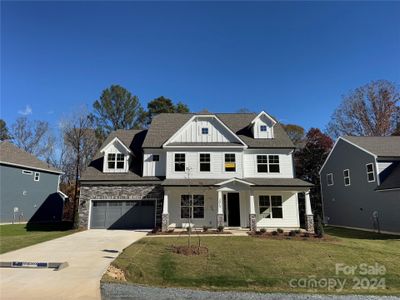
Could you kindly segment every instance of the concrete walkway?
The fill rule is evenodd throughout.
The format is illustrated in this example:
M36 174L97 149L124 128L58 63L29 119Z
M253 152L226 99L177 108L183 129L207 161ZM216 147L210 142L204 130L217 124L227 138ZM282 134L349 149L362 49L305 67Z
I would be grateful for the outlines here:
M147 232L129 231L90 230L70 235L0 255L0 261L67 262L70 266L59 271L55 271L51 269L22 269L0 268L0 300L15 299L21 300L26 299L100 299L100 279L110 264L124 248L145 236Z

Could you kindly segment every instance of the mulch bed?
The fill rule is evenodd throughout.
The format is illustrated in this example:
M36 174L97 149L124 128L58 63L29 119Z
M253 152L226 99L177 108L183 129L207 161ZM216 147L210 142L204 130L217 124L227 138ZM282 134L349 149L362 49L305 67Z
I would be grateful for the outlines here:
M207 235L211 234L226 235L232 234L231 232L225 231L221 232L214 230L211 230L207 231L192 231L191 234L194 235ZM186 231L179 231L181 232L174 231L171 230L171 231L164 232L160 231L154 232L150 232L146 235L188 235L188 232Z
M329 241L336 240L335 238L328 235L324 235L322 238L317 236L314 234L301 233L294 235L289 235L289 233L280 233L275 235L270 232L263 233L259 232L248 232L248 235L252 237L279 240L312 240L325 241Z
M207 255L208 253L208 248L204 246L201 246L191 245L191 247L190 247L186 245L184 246L171 246L171 249L173 253L180 254L188 256L197 255Z

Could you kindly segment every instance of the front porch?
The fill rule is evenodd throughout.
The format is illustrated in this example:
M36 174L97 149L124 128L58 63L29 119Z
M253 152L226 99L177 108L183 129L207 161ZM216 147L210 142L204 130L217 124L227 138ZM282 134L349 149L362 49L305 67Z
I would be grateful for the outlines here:
M250 181L233 178L225 181L213 182L209 180L197 181L192 180L191 184L186 186L164 185L164 195L162 219L162 230L166 231L170 228L185 228L190 227L201 228L205 226L209 228L216 228L220 226L232 229L249 229L253 231L262 228L275 230L279 228L286 230L300 229L300 221L298 203L298 193L305 192L307 230L313 232L313 218L310 201L309 186L264 186Z

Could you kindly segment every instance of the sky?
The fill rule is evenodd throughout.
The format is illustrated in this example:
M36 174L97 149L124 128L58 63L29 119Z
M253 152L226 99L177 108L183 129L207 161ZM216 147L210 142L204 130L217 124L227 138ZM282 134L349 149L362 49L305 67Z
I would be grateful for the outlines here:
M120 84L138 96L143 105L161 95L187 104L193 112L207 109L211 112L235 112L243 107L256 112L265 110L283 123L299 124L307 129L311 127L325 128L334 110L349 91L372 80L386 79L400 84L400 2L139 2L7 2L1 1L1 67L0 115L9 125L23 114L34 120L46 120L56 129L59 121L86 106L90 109L103 90L113 84Z

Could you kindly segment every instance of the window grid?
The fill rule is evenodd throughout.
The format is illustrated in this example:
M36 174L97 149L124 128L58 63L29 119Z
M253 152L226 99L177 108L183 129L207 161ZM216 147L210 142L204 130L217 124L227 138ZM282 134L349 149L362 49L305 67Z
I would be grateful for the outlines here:
M183 153L175 153L175 172L185 172L185 154Z
M200 153L200 172L209 172L210 170L211 163L210 162L210 154L204 153Z
M368 182L374 182L375 180L374 167L372 163L370 163L366 165L367 177Z
M266 132L267 130L267 126L265 125L261 125L260 128L261 133L262 132Z
M200 219L204 218L204 195L181 195L181 219L186 219L191 218L196 219Z
M257 155L257 172L260 173L280 173L279 155Z
M270 195L272 196L264 195L260 195L259 198L259 209L260 215L263 215L263 218L283 218L282 197L283 196L277 195Z
M209 131L207 127L205 127L201 129L202 134L207 135Z
M349 186L350 184L350 173L349 169L347 169L343 171L344 180L344 184L345 186Z
M234 172L236 171L236 167L235 154L233 153L226 153L225 156L225 171L228 172Z

